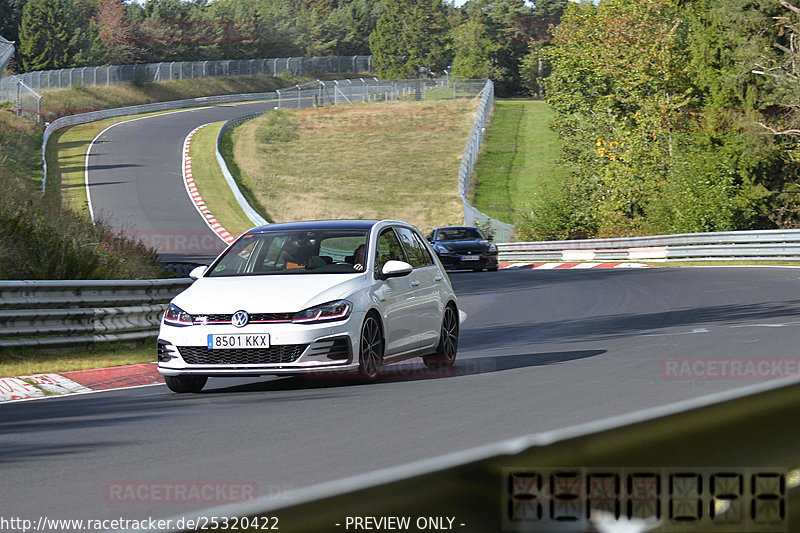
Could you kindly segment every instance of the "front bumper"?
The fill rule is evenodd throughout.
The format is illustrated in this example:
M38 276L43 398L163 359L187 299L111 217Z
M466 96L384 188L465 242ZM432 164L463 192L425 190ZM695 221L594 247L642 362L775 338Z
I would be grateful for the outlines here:
M355 313L346 320L340 322L316 324L253 324L240 328L229 325L201 325L177 327L162 324L158 340L158 369L160 374L167 376L191 375L224 376L288 375L351 372L358 368L356 357L361 316ZM269 348L208 349L208 334L269 334Z
M443 266L448 270L465 269L472 269L495 268L498 266L497 254L480 254L466 255L455 253L440 253L439 258Z

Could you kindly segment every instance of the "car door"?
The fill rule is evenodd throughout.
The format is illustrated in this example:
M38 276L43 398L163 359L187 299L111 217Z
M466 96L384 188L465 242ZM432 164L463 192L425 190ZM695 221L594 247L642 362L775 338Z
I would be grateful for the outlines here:
M418 332L413 346L420 347L426 347L435 344L438 340L440 331L442 314L440 290L439 286L443 279L438 267L423 244L420 236L410 228L398 227L396 229L398 236L410 263L415 269L410 275L417 290L416 296L418 313L417 318L417 326Z
M413 273L401 277L382 279L381 270L386 262L390 260L407 261L403 248L392 228L386 228L379 235L376 246L375 269L374 275L376 282L375 296L382 307L384 325L385 347L385 356L397 355L413 349L418 340L419 333L417 287Z

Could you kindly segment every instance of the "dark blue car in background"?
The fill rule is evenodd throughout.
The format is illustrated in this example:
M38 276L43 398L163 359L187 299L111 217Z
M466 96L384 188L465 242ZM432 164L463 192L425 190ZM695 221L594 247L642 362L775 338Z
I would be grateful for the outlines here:
M470 269L476 271L486 270L493 271L498 271L497 248L491 240L491 236L486 237L480 229L467 226L436 227L427 237L440 259L444 267L449 270L457 270Z

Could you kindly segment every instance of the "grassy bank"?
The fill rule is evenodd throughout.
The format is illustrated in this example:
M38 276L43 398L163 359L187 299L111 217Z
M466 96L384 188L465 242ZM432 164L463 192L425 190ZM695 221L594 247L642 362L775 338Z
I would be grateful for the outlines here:
M301 80L258 75L222 78L209 78L190 80L179 80L160 83L124 84L108 86L74 86L70 88L47 91L43 91L41 103L43 120L51 121L58 117L97 110L192 98L230 94L269 92L297 83Z
M25 375L90 369L156 361L155 338L136 341L94 344L86 346L79 346L48 348L11 348L0 349L0 377L13 377Z
M393 102L286 111L284 124L269 124L277 115L270 113L233 130L233 153L243 181L265 208L270 219L277 221L334 218L395 218L411 222L424 231L440 225L457 224L463 221L462 205L457 192L457 174L465 140L471 126L477 102L470 99L453 101Z
M214 216L232 236L237 236L249 229L254 225L245 214L236 200L221 171L215 156L216 152L216 139L223 122L219 122L200 128L192 138L190 146L190 156L192 160L192 172L195 184L203 200Z
M495 104L490 126L487 130L482 150L475 171L471 188L474 206L492 217L511 223L520 215L527 215L535 198L548 194L557 194L570 170L555 166L560 155L561 143L556 133L547 126L554 115L545 102L525 100L497 100Z

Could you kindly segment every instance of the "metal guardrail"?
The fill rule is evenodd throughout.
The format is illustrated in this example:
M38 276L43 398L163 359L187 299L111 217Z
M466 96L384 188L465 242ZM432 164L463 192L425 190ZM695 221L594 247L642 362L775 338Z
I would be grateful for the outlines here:
M0 347L37 346L124 340L152 337L157 334L161 317L173 297L190 285L191 279L176 279L118 281L114 280L44 281L0 281Z
M220 151L220 143L224 134L229 128L256 117L260 116L264 112L255 112L235 118L224 123L218 132L215 144L215 156L223 175L237 202L250 221L256 226L262 226L268 223L247 201L239 188L224 159Z
M16 94L15 84L18 79L36 91L64 88L75 86L112 85L127 82L148 82L264 74L275 76L287 73L298 75L317 73L358 72L372 72L371 56L329 56L327 57L301 57L184 62L171 62L72 68L56 70L28 72L0 80L0 101L13 101Z
M7 65L14 55L15 48L13 42L7 40L0 35L0 77L2 77L3 72Z
M502 222L483 213L469 203L470 184L474 168L476 162L488 119L492 109L494 97L494 85L491 80L487 80L481 93L479 106L466 144L459 171L458 178L459 194L463 202L465 225L476 225L488 229L497 241L509 241L514 231L513 225Z
M800 260L800 230L758 230L722 232L698 233L621 238L505 243L498 244L500 261L619 261L632 260L671 261L754 260Z

